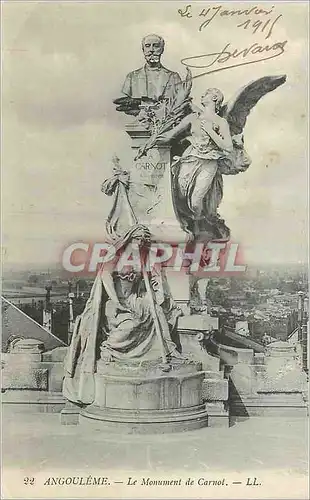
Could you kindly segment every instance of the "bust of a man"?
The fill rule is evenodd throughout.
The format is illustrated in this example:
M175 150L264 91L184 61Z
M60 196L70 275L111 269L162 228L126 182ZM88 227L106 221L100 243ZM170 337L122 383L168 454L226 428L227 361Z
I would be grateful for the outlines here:
M164 51L165 42L163 38L156 34L152 34L144 37L142 41L142 50L146 61L144 66L136 70L129 73L126 77L122 90L123 95L133 98L141 98L146 97L156 101L162 97L172 97L178 89L181 79L177 72L173 72L161 65L161 57Z

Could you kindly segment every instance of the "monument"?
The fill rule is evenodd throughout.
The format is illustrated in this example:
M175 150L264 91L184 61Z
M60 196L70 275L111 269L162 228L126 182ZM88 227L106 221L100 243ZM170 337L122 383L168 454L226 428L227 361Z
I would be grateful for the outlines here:
M223 175L233 175L246 170L251 162L244 148L243 131L248 115L260 98L284 83L286 77L265 77L251 83L242 89L232 101L224 105L224 97L220 89L208 88L201 97L201 107L194 105L191 98L192 78L189 68L184 81L176 74L162 67L160 61L164 46L164 40L155 34L143 38L142 46L147 65L127 75L123 89L124 97L116 98L117 109L132 117L125 127L132 140L132 166L129 172L124 170L118 157L113 158L113 176L102 184L102 191L115 199L106 224L106 231L112 255L116 255L115 263L100 268L84 311L76 320L71 342L65 361L65 373L63 392L70 404L62 413L63 423L73 423L77 415L81 424L119 432L168 432L195 429L208 425L208 410L204 399L208 378L201 361L189 354L184 355L178 332L178 322L183 313L177 306L171 293L165 269L159 265L151 265L152 243L205 242L212 240L229 240L230 231L217 212L223 193ZM130 255L134 264L127 263Z

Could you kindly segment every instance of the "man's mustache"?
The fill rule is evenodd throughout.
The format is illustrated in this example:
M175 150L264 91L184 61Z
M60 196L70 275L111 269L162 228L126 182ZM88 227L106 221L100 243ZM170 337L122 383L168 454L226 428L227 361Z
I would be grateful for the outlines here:
M159 59L160 57L159 55L151 54L145 54L145 57L149 59Z

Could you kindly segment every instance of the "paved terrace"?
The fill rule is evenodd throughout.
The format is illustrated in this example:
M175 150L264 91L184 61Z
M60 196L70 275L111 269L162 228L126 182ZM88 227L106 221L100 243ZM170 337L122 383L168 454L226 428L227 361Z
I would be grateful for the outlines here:
M88 431L78 426L61 426L59 420L59 414L44 414L14 413L5 411L3 415L3 466L4 498L35 498L39 497L60 498L117 498L156 498L161 495L167 498L309 498L307 491L307 431L308 423L306 419L268 418L252 418L235 424L229 428L207 428L193 432L154 436L115 436L96 431ZM225 479L226 486L202 486L195 488L170 488L166 490L151 487L137 488L118 484L113 481L126 481L130 475L137 477L139 483L142 477L159 478L181 478L185 481L189 476L196 478L203 477L209 480ZM76 486L73 490L66 486L42 486L50 476L82 476L86 479L88 475L109 476L112 485L108 487L87 486ZM263 486L257 488L244 486L249 475L256 476ZM36 486L24 488L23 481L24 476L36 477ZM232 485L232 481L241 481L243 485Z

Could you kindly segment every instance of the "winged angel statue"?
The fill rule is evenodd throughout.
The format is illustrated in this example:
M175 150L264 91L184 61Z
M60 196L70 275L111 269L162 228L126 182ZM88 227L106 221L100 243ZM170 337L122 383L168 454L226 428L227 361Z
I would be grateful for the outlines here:
M170 144L173 152L178 154L174 158L171 166L174 207L177 215L185 231L195 238L202 235L206 239L229 238L230 231L218 214L218 208L223 196L223 183L222 174L234 175L244 171L250 166L251 161L244 147L244 139L243 134L248 115L252 109L262 97L285 82L287 76L267 76L254 81L242 88L232 100L225 104L223 94L218 88L208 88L201 98L202 109L191 103L190 94L193 80L190 71L187 67L187 75L173 101L164 102L156 109L146 107L140 114L140 120L147 124L152 133L146 144L139 150L137 158L144 155L156 144Z

